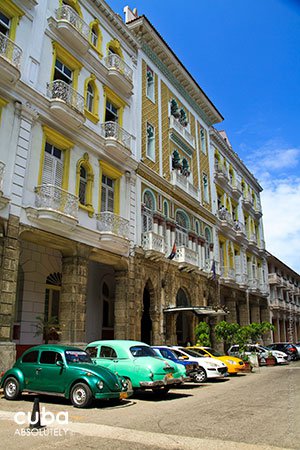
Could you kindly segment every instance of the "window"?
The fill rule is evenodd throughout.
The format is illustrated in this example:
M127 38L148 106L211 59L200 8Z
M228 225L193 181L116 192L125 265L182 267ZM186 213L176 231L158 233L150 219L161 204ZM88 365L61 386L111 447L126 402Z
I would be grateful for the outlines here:
M80 208L85 209L88 213L90 217L94 214L94 209L92 203L93 182L94 178L92 167L89 161L89 156L86 152L81 159L77 162L76 173L76 194L79 199L79 204Z
M45 320L56 319L55 321L58 323L59 311L60 296L61 280L61 273L55 272L49 275L46 280L45 301L45 305L44 310Z
M105 211L114 212L114 180L111 178L103 174L102 176L102 180L101 201L101 211L103 212Z
M154 101L155 97L155 76L153 71L148 65L146 75L147 79L146 84L146 93L147 97L153 101Z
M23 356L22 361L24 363L37 363L38 357L38 351L32 351Z
M0 32L6 36L9 36L10 26L10 19L7 17L1 12L0 13Z
M53 351L42 351L40 359L40 363L43 364L56 364L57 361L63 361L61 354Z
M91 83L89 81L87 88L86 103L86 108L89 110L87 111L93 112L95 96L94 89Z
M203 179L202 177L203 185L203 198L206 203L210 202L209 201L209 193L208 182L208 178L206 174L203 174Z
M82 164L80 167L80 173L79 192L79 200L82 205L86 205L86 198L87 180L87 173L85 168L84 168Z
M155 204L153 194L148 191L147 190L144 194L143 201L144 205L143 206L143 215L142 219L143 223L143 232L145 232L152 231L153 227L153 216L154 206Z
M55 63L54 76L54 80L61 80L70 85L72 84L72 81L73 77L72 70L64 64L58 59L56 59Z
M62 188L63 172L63 152L55 146L50 144L49 142L46 142L45 147L45 151L43 171L42 180L42 184L49 184L57 186Z
M96 347L88 347L86 350L86 351L89 355L92 358L96 358L98 353L98 348Z
M123 58L122 50L121 47L120 42L116 39L114 39L107 44L107 53L108 55L112 55L116 54L117 55L121 58Z
M147 146L146 151L147 157L153 160L154 162L155 158L155 132L154 128L151 124L147 123Z
M204 154L206 154L206 136L205 131L202 127L200 130L200 135L201 149Z
M106 346L101 346L100 357L101 358L117 358L117 354L113 348Z
M188 233L188 220L185 214L181 211L177 211L176 214L176 244L179 248L181 246L188 247L188 240L189 242Z
M95 47L97 48L99 38L98 34L98 30L96 26L97 25L94 25L91 30L91 44Z
M119 116L118 109L115 105L108 100L106 102L105 121L106 122L110 121L118 123Z

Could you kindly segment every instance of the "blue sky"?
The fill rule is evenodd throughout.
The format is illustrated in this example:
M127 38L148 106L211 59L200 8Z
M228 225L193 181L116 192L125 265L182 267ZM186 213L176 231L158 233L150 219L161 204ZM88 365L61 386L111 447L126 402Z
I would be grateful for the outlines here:
M300 274L300 75L300 0L187 0L183 2L176 0L106 0L112 9L123 17L123 8L127 3L131 9L137 8L139 15L145 14L194 77L225 119L217 128L225 129L233 148L262 185L263 220L267 249L291 268Z

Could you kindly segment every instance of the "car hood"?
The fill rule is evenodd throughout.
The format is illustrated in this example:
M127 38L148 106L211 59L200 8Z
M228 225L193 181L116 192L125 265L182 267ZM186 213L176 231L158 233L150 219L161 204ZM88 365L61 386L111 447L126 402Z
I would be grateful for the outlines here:
M83 374L91 373L95 376L99 377L111 390L116 391L121 390L122 385L121 378L109 369L105 367L97 365L86 363L75 363L73 364L69 364L69 368L72 368L72 370L77 370Z
M239 358L233 356L229 356L223 355L225 356L215 357L220 360L226 364L227 361L230 360L231 360L237 363L238 364L240 364L241 361L243 364L243 361Z

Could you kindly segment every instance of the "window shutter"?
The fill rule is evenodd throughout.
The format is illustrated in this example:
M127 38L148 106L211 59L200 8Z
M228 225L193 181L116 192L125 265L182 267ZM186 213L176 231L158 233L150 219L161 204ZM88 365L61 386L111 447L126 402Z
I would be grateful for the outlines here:
M108 193L107 206L107 210L111 212L114 212L114 194L113 190L109 190Z
M46 152L45 151L44 159L44 163L42 180L42 184L53 184L53 178L54 164L54 160L53 156Z
M63 162L60 160L56 159L55 162L56 162L55 167L54 184L59 187L62 187L63 175Z

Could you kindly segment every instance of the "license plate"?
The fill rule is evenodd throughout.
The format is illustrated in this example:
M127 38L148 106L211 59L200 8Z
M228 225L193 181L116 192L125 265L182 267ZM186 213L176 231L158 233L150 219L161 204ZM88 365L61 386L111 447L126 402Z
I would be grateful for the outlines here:
M169 378L173 378L173 374L172 373L168 373L167 375L166 373L166 378L169 379Z
M128 396L127 392L121 392L120 395L120 399L126 399Z

